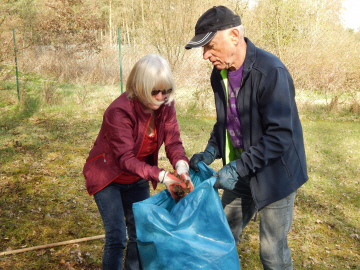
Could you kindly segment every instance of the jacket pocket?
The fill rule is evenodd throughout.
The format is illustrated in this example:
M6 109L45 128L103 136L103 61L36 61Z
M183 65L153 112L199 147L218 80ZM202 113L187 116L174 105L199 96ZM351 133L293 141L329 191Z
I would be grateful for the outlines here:
M85 185L89 194L92 195L102 189L106 186L111 183L111 182L118 173L118 169L114 166L110 166L110 162L108 162L105 152L88 160L85 164L83 168L83 172L85 179Z
M106 155L107 154L103 153L90 159L85 162L88 163L99 158L103 158L103 162L106 162Z
M281 160L284 167L286 171L289 178L293 177L292 176L292 175L289 168L288 167L285 161L283 156L281 156Z

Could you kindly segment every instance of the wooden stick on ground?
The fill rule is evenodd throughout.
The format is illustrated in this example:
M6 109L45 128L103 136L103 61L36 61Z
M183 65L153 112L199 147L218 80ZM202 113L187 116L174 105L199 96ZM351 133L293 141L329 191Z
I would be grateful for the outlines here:
M5 255L14 254L29 251L40 249L64 245L82 242L84 241L88 241L92 240L101 239L105 237L105 235L100 235L96 236L88 237L77 239L60 242L49 244L42 245L26 248L21 249L13 250L2 252L0 252L0 256Z

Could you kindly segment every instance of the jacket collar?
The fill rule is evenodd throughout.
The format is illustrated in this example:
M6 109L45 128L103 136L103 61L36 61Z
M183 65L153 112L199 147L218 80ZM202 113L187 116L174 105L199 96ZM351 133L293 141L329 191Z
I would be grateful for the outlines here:
M252 68L254 63L256 59L256 47L249 39L245 37L245 41L247 44L246 54L244 62L244 69L243 78L246 78Z

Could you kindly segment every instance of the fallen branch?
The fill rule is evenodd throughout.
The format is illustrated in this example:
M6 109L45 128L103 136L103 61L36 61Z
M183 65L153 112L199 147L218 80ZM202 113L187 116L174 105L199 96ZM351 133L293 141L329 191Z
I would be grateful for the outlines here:
M64 245L82 242L84 241L88 241L92 240L101 239L105 237L105 235L100 235L96 236L88 237L77 239L60 242L49 244L42 245L26 248L21 249L13 250L2 252L0 252L0 256L5 255L14 254L29 251L40 249L44 249L46 248Z

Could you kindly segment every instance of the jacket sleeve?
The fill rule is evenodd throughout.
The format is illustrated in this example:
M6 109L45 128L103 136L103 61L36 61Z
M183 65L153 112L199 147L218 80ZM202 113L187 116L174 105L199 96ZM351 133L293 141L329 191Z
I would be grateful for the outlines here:
M138 123L133 116L130 115L126 109L115 107L105 113L104 122L107 132L106 136L115 160L121 170L127 172L135 174L147 180L158 181L158 176L161 170L156 166L152 166L137 159L135 149L135 140L143 140L143 135L139 135L137 133ZM139 136L142 138L136 138Z
M165 151L167 156L174 169L177 161L182 160L189 162L184 149L180 135L180 130L177 118L176 113L174 102L168 107L168 112L165 117L164 121L164 137Z
M253 130L252 139L256 139L251 145L248 150L241 154L241 159L237 160L237 166L240 176L245 176L254 173L264 167L273 159L279 158L289 147L292 142L293 133L292 122L292 117L297 117L297 111L294 99L294 88L292 80L290 76L285 68L280 67L272 69L270 73L261 80L257 94L258 112L261 124L250 122L251 126L243 128L249 128ZM252 125L257 125L255 129Z

